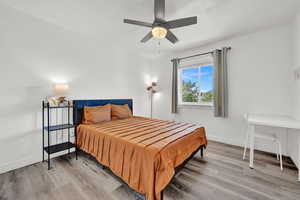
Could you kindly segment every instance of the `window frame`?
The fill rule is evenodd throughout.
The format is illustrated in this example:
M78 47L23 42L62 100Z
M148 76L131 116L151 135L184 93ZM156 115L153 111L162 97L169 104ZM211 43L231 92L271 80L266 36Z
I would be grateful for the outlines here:
M211 65L214 69L214 65L213 61L210 62L208 61L204 62L199 62L191 64L181 65L178 66L177 73L177 81L178 86L177 91L178 95L177 99L178 103L178 106L190 106L188 107L197 106L204 106L213 107L213 99L212 102L200 102L202 101L194 102L183 102L182 99L182 91L181 93L182 84L181 73L183 69L195 68L199 68ZM199 77L198 78L199 80ZM212 86L213 88L213 85Z

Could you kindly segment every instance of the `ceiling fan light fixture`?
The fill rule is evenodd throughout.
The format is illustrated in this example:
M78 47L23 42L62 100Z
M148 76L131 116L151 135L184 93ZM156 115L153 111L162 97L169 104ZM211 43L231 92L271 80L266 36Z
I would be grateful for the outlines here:
M152 33L153 37L161 39L165 38L167 34L167 29L163 27L159 26L156 26L158 27L154 27L152 30Z

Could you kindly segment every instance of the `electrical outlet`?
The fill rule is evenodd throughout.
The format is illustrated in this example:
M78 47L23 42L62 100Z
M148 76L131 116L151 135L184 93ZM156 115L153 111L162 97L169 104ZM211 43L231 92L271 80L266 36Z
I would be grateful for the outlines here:
M294 79L297 81L299 81L300 79L300 67L294 70Z

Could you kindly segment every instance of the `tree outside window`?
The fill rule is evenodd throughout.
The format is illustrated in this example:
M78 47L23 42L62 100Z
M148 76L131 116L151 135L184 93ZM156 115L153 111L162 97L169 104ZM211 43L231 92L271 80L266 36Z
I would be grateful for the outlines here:
M207 65L202 65L193 67L183 68L179 70L179 81L180 79L178 95L179 93L179 103L182 104L188 104L197 105L208 104L212 104L213 96L213 65L209 64Z

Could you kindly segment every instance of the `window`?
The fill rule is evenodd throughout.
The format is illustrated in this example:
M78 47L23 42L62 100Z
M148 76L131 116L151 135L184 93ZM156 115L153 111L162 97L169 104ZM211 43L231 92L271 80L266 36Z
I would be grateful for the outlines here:
M180 67L178 70L178 101L179 105L206 105L213 106L213 78L214 68L212 63L207 63L205 64L194 65L186 67Z

